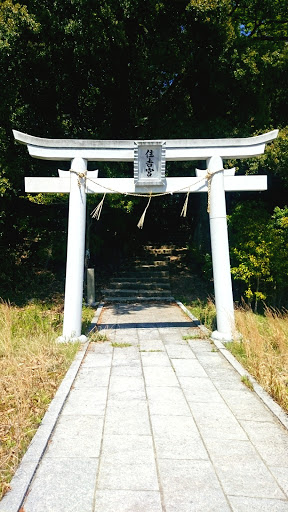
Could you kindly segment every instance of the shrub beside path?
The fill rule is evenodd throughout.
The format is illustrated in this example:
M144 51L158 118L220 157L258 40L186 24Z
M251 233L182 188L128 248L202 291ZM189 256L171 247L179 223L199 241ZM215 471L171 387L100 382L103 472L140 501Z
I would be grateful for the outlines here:
M149 303L132 305L122 303L104 307L99 322L99 328L108 340L100 343L91 342L67 397L33 479L24 493L22 502L16 500L19 472L25 472L23 465L12 481L11 488L0 504L0 512L65 512L190 512L194 511L281 512L288 511L288 433L254 392L247 388L236 371L208 339L203 339L203 332L174 304ZM25 461L29 464L29 449Z

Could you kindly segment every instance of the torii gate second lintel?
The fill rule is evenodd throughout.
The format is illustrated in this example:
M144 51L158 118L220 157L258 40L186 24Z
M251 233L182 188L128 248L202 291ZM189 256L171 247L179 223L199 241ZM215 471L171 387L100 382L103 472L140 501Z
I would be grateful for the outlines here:
M46 139L31 136L17 131L12 131L17 141L26 145L31 156L37 158L50 160L71 161L71 171L59 171L59 178L25 178L25 191L31 193L48 192L69 193L69 211L65 295L63 333L59 340L63 342L88 339L81 332L86 213L86 193L116 193L134 194L186 192L207 192L208 188L207 172L209 176L210 207L209 212L214 285L217 320L217 331L212 332L212 338L230 342L235 332L234 313L226 211L225 191L267 190L267 176L234 176L234 170L223 170L223 159L252 157L264 153L265 145L277 137L278 129L268 133L250 138L220 139L185 139L160 141L117 141ZM206 160L207 171L197 171L197 177L173 178L164 178L163 161L158 165L161 170L161 178L155 179L155 173L148 172L153 167L151 158L146 178L141 182L137 173L135 178L135 147L155 148L161 145L165 160L175 161ZM98 171L87 171L87 161L134 161L134 178L98 178Z

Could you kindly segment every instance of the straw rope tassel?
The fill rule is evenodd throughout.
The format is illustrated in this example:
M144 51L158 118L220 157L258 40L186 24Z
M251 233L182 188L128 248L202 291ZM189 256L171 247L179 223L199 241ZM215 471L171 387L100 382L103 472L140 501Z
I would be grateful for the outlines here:
M142 215L137 225L138 228L141 229L143 228L145 216L146 214L146 212L150 204L151 198L151 193L147 204L145 209L144 210Z
M181 212L180 216L186 217L187 211L188 202L189 198L190 190L190 186L189 189L187 193L185 201Z
M207 184L208 191L207 206L207 213L211 214L210 213L210 207L211 189L211 185L212 175L211 171L207 170L207 176L206 174Z
M106 194L105 192L102 199L97 206L91 213L92 218L96 218L97 222L100 218L100 217L103 205L105 198Z

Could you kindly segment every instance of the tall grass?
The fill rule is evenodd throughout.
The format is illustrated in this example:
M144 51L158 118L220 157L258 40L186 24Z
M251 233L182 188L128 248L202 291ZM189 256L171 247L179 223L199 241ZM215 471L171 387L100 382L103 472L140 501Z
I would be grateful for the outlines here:
M198 299L193 301L189 301L181 300L185 305L200 322L211 332L216 329L216 311L215 304L209 297L206 301Z
M242 341L227 344L227 346L237 358L257 380L270 395L281 405L284 410L288 412L288 312L282 313L266 307L264 315L258 315L247 309L240 308L236 310L235 314L237 330L242 334Z
M79 346L75 344L58 344L54 341L60 333L60 326L62 322L62 315L57 307L49 308L40 304L32 304L23 308L18 308L6 303L0 303L0 310L0 441L0 499L9 487L9 482L22 457L63 377L75 355Z

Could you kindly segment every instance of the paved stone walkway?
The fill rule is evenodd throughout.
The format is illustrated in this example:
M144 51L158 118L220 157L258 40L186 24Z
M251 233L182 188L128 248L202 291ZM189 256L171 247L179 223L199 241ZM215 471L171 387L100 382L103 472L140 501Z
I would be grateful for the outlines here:
M201 332L177 306L172 304L115 305L104 308L100 319L102 332L106 332L109 342L91 343L66 401L47 449L41 461L23 506L24 512L229 512L288 512L288 433L257 396L243 385L239 375L209 341L201 338Z

